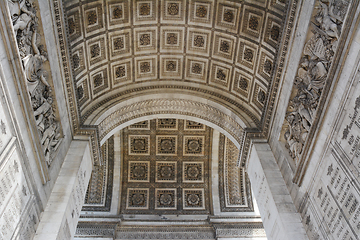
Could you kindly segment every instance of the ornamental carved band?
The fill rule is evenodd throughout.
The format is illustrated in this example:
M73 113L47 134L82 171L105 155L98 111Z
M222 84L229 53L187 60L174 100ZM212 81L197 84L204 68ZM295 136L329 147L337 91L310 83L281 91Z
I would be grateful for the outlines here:
M128 106L123 107L106 117L98 126L98 132L101 140L109 133L118 126L132 119L143 116L147 116L155 114L178 114L196 117L213 123L222 128L234 137L240 145L243 143L244 131L240 124L236 120L217 109L209 105L193 101L180 99L176 100L172 99L155 99L153 100L149 100L138 102Z
M318 111L321 101L325 96L325 87L331 84L333 75L329 74L333 64L335 55L341 42L340 37L343 31L344 23L350 7L351 0L332 0L328 1L322 0L317 0L313 12L307 35L307 41L304 47L302 55L294 82L290 99L288 104L287 111L283 126L283 139L286 143L286 146L297 167L302 166L306 152L305 147L309 144L311 140L309 136L314 130L314 121L319 115Z
M8 0L8 6L13 26L13 30L15 34L20 57L22 64L25 77L25 82L30 103L32 107L36 125L40 141L47 165L50 166L56 152L62 140L61 126L57 119L58 113L55 106L56 105L51 84L52 83L51 74L46 71L50 69L45 45L40 33L42 31L40 26L41 22L37 15L37 7L33 1L25 0L20 1Z

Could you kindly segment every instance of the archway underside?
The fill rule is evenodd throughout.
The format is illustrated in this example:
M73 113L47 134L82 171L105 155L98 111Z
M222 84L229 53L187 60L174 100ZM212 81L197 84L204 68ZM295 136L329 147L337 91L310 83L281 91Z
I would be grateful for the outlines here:
M81 123L86 123L89 116L115 99L122 102L122 97L140 94L149 91L166 92L181 91L213 100L228 106L245 119L250 119L248 127L261 128L262 118L271 86L286 16L288 6L285 1L258 1L252 0L242 1L186 0L163 1L151 0L147 1L137 0L107 1L99 0L90 2L86 1L64 1L64 15L68 30L67 35L69 43L77 102Z
M176 238L168 236L189 235L189 239L216 239L216 237L225 236L227 231L231 229L233 237L259 236L266 237L258 212L254 208L249 179L243 168L237 166L239 150L232 141L224 135L204 124L195 121L172 118L162 118L159 114L157 119L134 120L132 124L119 130L104 142L102 146L102 153L104 157L104 165L96 166L90 181L76 234L79 237L102 235L105 231L119 239L150 239L165 235L170 239ZM120 217L121 221L108 221ZM166 222L166 229L160 227ZM87 229L92 229L90 235Z
M246 103L231 96L221 94L208 90L201 89L193 87L183 86L179 85L175 86L171 85L158 85L156 86L149 84L147 86L131 88L123 92L114 92L114 94L110 94L105 95L83 109L82 108L81 122L85 125L96 125L99 123L98 119L107 114L111 108L117 105L121 105L132 104L136 102L140 102L144 100L155 99L182 100L192 100L196 102L207 104L210 102L215 105L220 109L222 108L227 109L233 114L238 116L244 124L242 127L256 128L261 128L261 120L259 120L261 116L249 110Z
M218 186L220 177L223 181L227 173L223 172L221 177L212 174L207 186L197 186L189 181L182 187L177 186L169 187L173 192L162 192L162 187L156 186L156 173L152 178L136 171L145 168L156 170L159 162L176 162L181 173L187 172L186 164L204 160L186 160L186 148L200 146L201 134L195 130L190 134L185 128L186 123L194 121L213 129L206 146L212 161L196 165L217 173L222 151L224 159L231 155L233 175L239 177L242 170L239 159L246 160L247 151L246 128L261 130L268 100L274 85L273 80L286 16L289 6L285 0L247 0L243 1L223 0L125 0L109 1L103 0L91 1L71 0L63 2L72 69L80 127L93 127L97 129L96 135L103 146L104 162L95 166L99 175L104 177L105 171L100 171L109 161L112 140L115 149L123 135L122 147L114 151L134 157L131 147L136 145L140 152L145 145L152 149L140 159L131 159L117 176L122 176L122 181L148 181L149 187L125 186L123 190L113 191L124 196L119 209L114 210L110 207L108 216L123 216L126 223L113 229L125 237L134 215L134 223L138 222L145 213L139 217L131 213L137 204L148 207L147 212L158 222L170 220L154 214L157 204L166 204L172 193L178 196L178 210L184 210L192 204L200 204L202 192L216 198L215 202L204 199L202 208L207 204L211 209L201 209L196 220L191 217L179 219L174 215L169 219L175 221L199 221L195 225L211 230L204 235L188 237L192 239L215 239L215 225L221 229L219 222L229 221L230 228L247 229L250 237L255 229L263 230L260 219L253 211L251 204L251 193L247 192L248 199L243 202L243 209L239 211L221 211L220 207L212 208L212 204L219 204L219 196L225 197L231 191ZM175 119L182 127L178 134L152 129L159 119ZM173 142L184 159L177 161L170 159L173 153L159 153L161 143L171 152ZM148 130L130 130L139 122L153 123ZM235 182L250 189L246 178L229 177ZM189 176L181 174L176 181L181 184ZM114 161L113 170L118 172L122 163ZM100 213L90 213L86 216L107 216ZM99 178L92 186L105 182ZM131 180L136 174L144 179ZM254 220L254 227L248 222L245 218ZM168 159L156 160L159 154ZM146 201L152 195L156 202ZM193 231L185 227L185 231ZM126 161L125 157L118 158ZM126 131L140 131L130 133Z
M112 135L114 131L141 120L143 120L138 118L150 118L161 117L161 115L176 115L180 118L192 118L198 121L203 121L213 126L231 137L238 147L242 144L244 135L244 129L246 126L242 120L231 112L231 111L209 101L204 103L200 101L171 98L163 98L160 96L148 96L148 99L138 100L135 98L133 103L127 102L115 105L103 112L100 112L94 125L98 126L98 132L101 143L102 142Z

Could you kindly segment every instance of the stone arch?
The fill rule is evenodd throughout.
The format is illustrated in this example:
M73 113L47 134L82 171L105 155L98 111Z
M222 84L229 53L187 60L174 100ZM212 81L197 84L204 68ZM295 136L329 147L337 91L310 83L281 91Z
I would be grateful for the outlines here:
M99 141L102 143L117 131L136 122L156 118L165 118L169 117L197 121L205 124L220 131L233 141L236 146L240 149L243 144L245 135L245 129L249 123L245 124L241 117L236 114L230 109L225 106L207 99L199 97L192 97L190 100L187 95L165 94L161 95L157 94L138 97L131 100L114 104L110 107L103 111L99 111L89 117L88 122L92 125L98 126Z

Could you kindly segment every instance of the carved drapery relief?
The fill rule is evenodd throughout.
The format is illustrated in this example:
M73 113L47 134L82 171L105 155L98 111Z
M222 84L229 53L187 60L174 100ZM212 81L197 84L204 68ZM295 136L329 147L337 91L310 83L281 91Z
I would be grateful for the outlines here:
M303 52L295 79L283 126L285 146L289 150L290 156L294 159L296 166L298 166L312 126L318 110L320 99L323 93L324 87L327 82L332 80L329 76L329 71L332 65L334 56L337 50L340 36L342 31L343 24L351 2L348 0L332 0L328 1L322 0L318 0L315 5L311 21L308 32L308 39L304 47Z
M40 23L34 2L27 0L22 0L18 1L12 0L8 0L8 5L13 25L13 30L16 36L18 48L25 76L26 85L28 94L33 111L40 141L47 165L50 166L55 153L61 142L62 138L61 127L57 117L57 113L56 106L51 84L51 74L45 70L49 69L46 48L42 43L40 32L41 30Z

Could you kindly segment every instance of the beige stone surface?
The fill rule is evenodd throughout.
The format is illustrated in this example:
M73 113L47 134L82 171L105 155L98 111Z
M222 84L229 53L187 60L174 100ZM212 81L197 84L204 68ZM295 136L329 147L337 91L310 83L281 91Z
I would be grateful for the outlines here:
M131 0L95 0L11 1L0 1L0 239L33 239L36 234L39 239L127 239L265 239L265 230L269 239L358 239L360 228L360 177L359 58L359 2L348 0ZM177 119L178 123L192 121L212 129L210 139L201 138L201 129L183 129L177 134L166 125L158 137L148 138L149 154L142 155L140 148L125 170L124 152L130 149L121 132L136 126L145 127L132 135L154 136L154 129L141 124L148 122L165 123L164 119ZM136 175L151 165L153 153L162 158L156 166L172 166L177 169L178 177L155 187L156 179L153 175L136 180ZM177 195L175 206L186 209L191 207L182 200L190 196L203 212L199 214L174 214L174 206L161 212L154 202L166 203L166 194ZM122 209L136 204L121 201L129 194L128 189L149 199L146 206L150 213L134 212L123 214ZM201 145L205 140L210 150L208 164L200 159L205 153L185 144L195 140ZM167 140L179 147L177 151L163 150L159 144ZM124 182L125 171L133 171L128 183L140 184L126 189ZM83 167L87 169L85 177L78 183L77 175ZM197 178L199 170L207 167L207 175ZM183 180L181 188L172 187L173 182ZM209 203L205 211L200 201ZM60 129L61 135L53 134Z

